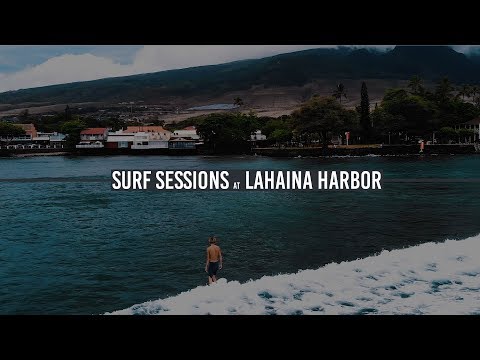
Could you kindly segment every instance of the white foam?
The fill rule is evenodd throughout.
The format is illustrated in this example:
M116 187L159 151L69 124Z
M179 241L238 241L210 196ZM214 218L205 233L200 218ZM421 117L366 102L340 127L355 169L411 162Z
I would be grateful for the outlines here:
M268 276L245 283L223 281L213 286L201 286L173 297L143 303L110 314L362 314L480 314L480 235L463 240L448 240L443 243L427 243L402 250L384 251L378 255L354 261L329 264L319 269L301 271L295 274Z

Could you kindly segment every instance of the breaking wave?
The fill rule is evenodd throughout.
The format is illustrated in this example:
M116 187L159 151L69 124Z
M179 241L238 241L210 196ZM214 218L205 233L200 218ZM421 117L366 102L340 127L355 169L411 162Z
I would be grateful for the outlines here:
M316 270L306 270L293 274L284 274L273 276L265 276L260 279L243 283L221 279L214 286L201 286L169 298L146 302L126 309L113 312L108 314L277 314L480 314L480 235L462 240L448 240L442 243L428 243L400 250L384 251L377 255L349 262L332 263Z

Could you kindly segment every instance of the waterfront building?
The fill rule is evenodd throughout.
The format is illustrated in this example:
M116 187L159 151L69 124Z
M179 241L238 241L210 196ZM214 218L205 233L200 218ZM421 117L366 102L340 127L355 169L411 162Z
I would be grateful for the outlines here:
M182 138L186 139L199 140L200 136L198 134L195 126L189 126L179 130L175 130L172 135L177 138Z
M169 130L168 133L164 132L138 132L134 133L134 140L132 146L131 144L131 149L135 150L156 149L168 149L169 145L170 134Z
M89 129L82 130L80 134L81 141L86 142L93 142L98 141L102 142L105 141L108 135L108 131L107 128L87 128Z
M105 147L111 149L130 149L134 142L135 133L126 133L121 130L120 131L109 133L107 139L105 143Z
M457 130L462 128L472 130L473 134L470 138L471 139L460 139L465 141L466 142L479 142L480 140L480 117L476 118L456 126L455 127Z
M251 133L250 139L251 137L251 141L263 141L267 139L266 135L262 134L261 130L256 130L252 135Z
M103 148L106 140L108 136L108 132L107 128L89 128L89 129L82 130L80 134L81 142L75 147L80 149L83 148Z
M161 126L128 126L127 129L123 130L123 133L156 133L160 135L163 139L168 141L172 135L170 131L165 129Z
M180 137L178 138L172 138L168 143L170 149L195 149L196 145L195 140L187 138Z

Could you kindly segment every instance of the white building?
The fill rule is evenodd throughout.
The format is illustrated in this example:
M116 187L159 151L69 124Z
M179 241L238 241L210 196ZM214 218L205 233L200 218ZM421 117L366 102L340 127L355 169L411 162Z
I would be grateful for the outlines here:
M170 136L163 133L153 132L138 132L134 134L134 139L133 144L130 148L139 150L142 149L162 149L164 148L168 149L169 145L168 141Z
M266 135L263 135L261 131L262 130L257 130L252 134L251 135L251 140L254 141L259 141L266 140Z
M106 148L131 148L134 142L135 138L135 134L133 133L125 133L121 130L120 130L116 132L109 132L108 135L105 145Z
M201 138L200 137L197 133L195 126L189 126L182 129L173 131L173 135L174 137L190 139L194 140L198 140Z
M195 149L196 145L195 141L196 140L179 137L180 138L174 138L170 139L169 144L169 148L172 149Z
M480 117L478 117L474 119L459 125L455 126L456 129L464 128L467 129L472 130L473 134L473 140L470 136L469 142L473 142L480 141Z

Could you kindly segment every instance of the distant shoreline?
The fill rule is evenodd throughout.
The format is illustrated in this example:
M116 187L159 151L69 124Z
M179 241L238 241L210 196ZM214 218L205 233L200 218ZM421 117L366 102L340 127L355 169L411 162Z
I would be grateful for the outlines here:
M69 153L67 152L50 152L46 153L44 152L40 152L38 153L29 153L17 154L13 154L13 157L22 158L27 157L46 156L62 156L69 155Z
M472 154L480 154L476 149L474 144L454 144L450 145L425 145L424 150L420 152L420 145L388 145L356 146L348 147L344 146L330 147L327 150L321 147L285 148L261 148L251 150L258 155L276 157L307 157L311 156L316 157L322 156L326 157L333 156L370 156L374 155L381 156L410 155L420 155L418 154L431 155Z
M480 154L479 148L472 144L465 145L459 144L454 144L450 145L426 145L422 153L418 145L386 145L356 146L347 147L345 146L330 147L326 149L319 147L287 148L253 148L249 154L215 154L204 150L196 149L156 149L142 150L120 149L82 149L82 151L59 151L56 149L28 149L8 151L9 150L0 150L0 157L15 158L42 156L117 156L121 155L136 156L197 156L212 155L216 156L247 155L273 157L293 158L300 157L332 157L365 156L413 156L422 154L431 156L442 155L455 155Z

